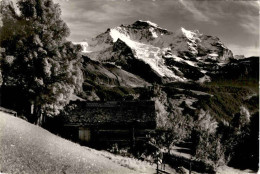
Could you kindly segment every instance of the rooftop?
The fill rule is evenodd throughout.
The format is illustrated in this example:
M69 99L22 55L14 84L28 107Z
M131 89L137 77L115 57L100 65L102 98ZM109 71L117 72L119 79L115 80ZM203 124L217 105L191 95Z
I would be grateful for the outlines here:
M85 126L92 125L100 125L105 124L118 125L141 124L145 126L152 125L155 127L156 123L155 110L155 105L154 101L109 101L105 102L99 101L92 102L80 101L74 101L70 105L66 107L64 113L62 113L64 120L65 125Z

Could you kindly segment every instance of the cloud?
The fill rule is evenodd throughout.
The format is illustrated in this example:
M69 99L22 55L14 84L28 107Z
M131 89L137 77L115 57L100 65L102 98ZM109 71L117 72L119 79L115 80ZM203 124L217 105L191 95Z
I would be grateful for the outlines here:
M247 32L254 35L259 35L259 17L252 16L246 15L241 15L241 21L240 26Z
M135 13L136 11L135 9L130 6L127 7L125 3L122 3L113 2L109 3L105 3L102 5L101 5L99 10L92 11L88 11L85 13L83 15L88 18L89 21L98 22L103 22L113 20L123 19L129 17L129 14Z
M234 55L245 55L245 57L256 56L260 56L259 43L254 46L242 46L234 44L230 44L226 46L232 51Z
M102 1L104 2L98 1L90 1L89 3L79 2L72 3L72 0L71 2L74 7L71 7L63 3L64 6L61 6L66 8L69 10L65 10L64 14L63 15L64 19L75 20L84 22L99 23L105 22L113 20L115 21L119 19L123 19L130 16L128 15L131 14L135 14L137 10L131 6L127 6L128 3L123 1L117 2L113 1L109 0L111 1Z
M237 1L227 0L223 1L198 0L179 0L179 1L187 11L188 11L194 16L192 16L194 20L202 22L206 22L211 23L215 25L220 24L218 25L223 25L223 21L229 21L228 23L232 24L236 23L242 27L246 32L257 33L253 31L257 31L255 30L259 28L258 24L259 22L259 1Z
M210 18L209 17L205 15L195 7L194 2L194 1L179 0L179 1L185 8L187 10L193 14L195 19L196 19L200 21L206 21L206 22L210 20Z
M259 16L260 12L259 10L260 6L259 0L258 2L254 1L252 3L252 1L245 4L247 8L245 9L248 11L245 11L237 15L240 19L240 23L239 23L242 28L247 32L253 35L255 35L259 36L259 26L260 20Z

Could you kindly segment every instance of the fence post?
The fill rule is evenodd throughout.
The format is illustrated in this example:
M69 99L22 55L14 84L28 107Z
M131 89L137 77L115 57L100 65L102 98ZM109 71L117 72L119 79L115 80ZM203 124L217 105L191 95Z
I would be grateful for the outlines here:
M190 156L190 161L189 170L189 174L191 174L191 166L192 156Z
M159 174L159 160L157 155L157 172L155 173Z

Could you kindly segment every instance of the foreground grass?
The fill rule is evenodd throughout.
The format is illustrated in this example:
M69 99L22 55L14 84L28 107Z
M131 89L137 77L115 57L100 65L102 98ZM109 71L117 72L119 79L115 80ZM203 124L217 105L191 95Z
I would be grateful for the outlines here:
M116 163L104 156L102 153L86 147L84 147L66 140L54 135L39 127L31 124L23 120L4 113L0 112L0 172L3 173L89 173L87 174L96 173L104 174L109 173L117 174L138 173L149 173L153 170L151 169L146 172L144 168L139 168L131 167L131 161L126 165L117 161Z

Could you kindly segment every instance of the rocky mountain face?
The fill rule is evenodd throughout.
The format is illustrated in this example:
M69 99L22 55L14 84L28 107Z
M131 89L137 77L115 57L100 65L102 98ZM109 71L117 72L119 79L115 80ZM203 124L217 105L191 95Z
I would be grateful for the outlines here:
M210 77L209 75L213 70L218 69L228 62L233 58L233 54L217 37L209 36L199 33L199 31L189 31L183 28L179 29L178 31L172 32L162 28L152 22L139 20L130 25L122 25L118 27L112 28L92 39L88 47L84 47L87 56L93 60L113 63L125 70L138 75L150 82L160 82L164 83L180 81L181 82L196 81L201 82L210 81ZM143 71L149 71L149 74Z
M220 68L219 73L218 73L216 78L229 79L254 79L257 81L258 81L259 75L259 57L247 57L249 58L239 59L232 59L224 66Z

